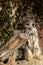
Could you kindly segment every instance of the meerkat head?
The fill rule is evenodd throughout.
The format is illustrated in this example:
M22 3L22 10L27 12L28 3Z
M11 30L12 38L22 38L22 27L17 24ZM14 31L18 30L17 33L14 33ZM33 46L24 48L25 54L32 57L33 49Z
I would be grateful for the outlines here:
M24 22L24 27L26 28L30 28L30 29L34 27L36 27L36 22L35 24L36 18L36 16L32 14L29 14L25 17L27 18L23 18L25 19Z
M34 27L35 29L36 25L36 24L32 18L30 21L25 22L24 27L30 29Z

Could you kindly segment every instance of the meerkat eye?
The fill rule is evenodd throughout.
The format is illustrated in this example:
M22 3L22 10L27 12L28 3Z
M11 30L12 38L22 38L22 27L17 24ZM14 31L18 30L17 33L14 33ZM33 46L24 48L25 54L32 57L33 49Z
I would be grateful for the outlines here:
M29 23L26 24L29 25Z
M35 26L34 22L32 25L33 26Z

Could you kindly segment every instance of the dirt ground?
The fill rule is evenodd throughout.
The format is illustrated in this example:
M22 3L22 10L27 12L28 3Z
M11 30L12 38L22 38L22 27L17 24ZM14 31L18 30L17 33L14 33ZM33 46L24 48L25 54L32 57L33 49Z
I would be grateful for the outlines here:
M36 59L33 59L29 61L24 60L20 61L17 61L17 65L43 65L43 58L42 56L40 60Z
M10 64L9 63L7 64L0 63L0 65L38 65L43 65L43 56L41 56L40 60L38 59L31 59L30 61L24 60L19 61L21 60L17 61L16 60L16 64L14 62L10 61ZM13 59L13 61L14 61L14 60Z

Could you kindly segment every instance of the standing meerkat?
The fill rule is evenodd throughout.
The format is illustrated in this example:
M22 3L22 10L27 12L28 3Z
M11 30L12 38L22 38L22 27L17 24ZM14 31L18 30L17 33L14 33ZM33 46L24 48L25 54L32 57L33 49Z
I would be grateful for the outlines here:
M27 39L27 42L25 46L26 46L25 50L26 49L25 53L26 51L25 55L26 59L30 60L31 59L34 57L38 59L40 59L41 51L39 44L39 41L37 29L35 25L35 21L34 23L35 20L34 19L30 19L29 23L28 20L24 25L25 29L23 33L20 34L20 37L24 39Z

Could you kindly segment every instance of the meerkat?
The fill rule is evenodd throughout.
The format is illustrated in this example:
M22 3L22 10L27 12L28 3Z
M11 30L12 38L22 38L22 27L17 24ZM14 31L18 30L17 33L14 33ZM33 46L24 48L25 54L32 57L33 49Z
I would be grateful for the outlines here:
M25 53L26 51L25 56L25 58L28 60L32 59L33 57L39 59L40 59L41 51L39 44L39 41L37 29L35 25L34 19L31 19L30 22L26 22L24 26L25 28L25 32L21 33L20 36L21 38L26 39L27 39L27 42L25 46L26 46L25 50L26 49Z

